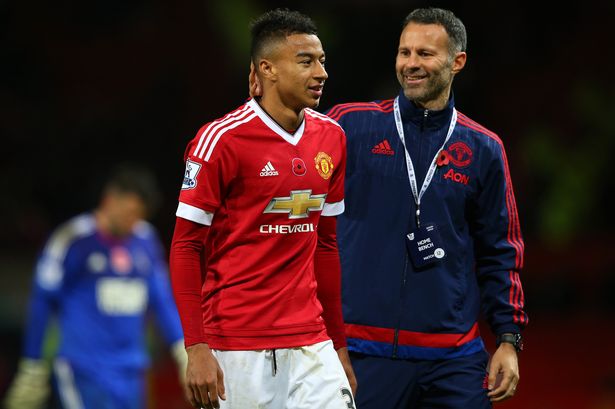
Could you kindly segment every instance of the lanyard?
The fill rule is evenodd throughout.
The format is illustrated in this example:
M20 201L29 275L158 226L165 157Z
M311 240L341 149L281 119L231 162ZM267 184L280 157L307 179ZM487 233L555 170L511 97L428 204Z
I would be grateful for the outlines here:
M423 195L429 186L433 178L436 168L436 163L438 156L450 138L455 127L457 118L457 111L453 109L452 117L445 140L442 146L437 152L431 163L420 191L418 191L416 176L412 160L405 143L403 124L399 107L399 97L396 97L394 101L394 113L397 130L402 144L405 148L404 150L406 161L409 180L416 207L416 217L417 227L420 227L420 202Z

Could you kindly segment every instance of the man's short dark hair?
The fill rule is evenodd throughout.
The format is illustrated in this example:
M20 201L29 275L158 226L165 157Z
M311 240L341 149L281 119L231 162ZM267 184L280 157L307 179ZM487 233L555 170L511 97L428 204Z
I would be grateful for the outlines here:
M290 10L285 9L276 9L269 11L252 21L250 28L252 37L251 48L251 58L255 63L258 56L260 56L264 48L270 41L283 39L288 36L294 34L310 34L317 35L317 29L315 23L307 16L299 12Z
M161 203L161 195L157 181L153 173L147 168L141 165L124 163L113 167L105 185L104 192L110 192L129 193L136 194L143 202L147 210L149 217L157 210Z
M449 37L449 52L452 56L461 51L465 52L467 47L467 36L465 27L461 20L448 10L437 8L420 8L412 11L405 19L402 26L402 31L409 23L426 24L437 24L444 27Z

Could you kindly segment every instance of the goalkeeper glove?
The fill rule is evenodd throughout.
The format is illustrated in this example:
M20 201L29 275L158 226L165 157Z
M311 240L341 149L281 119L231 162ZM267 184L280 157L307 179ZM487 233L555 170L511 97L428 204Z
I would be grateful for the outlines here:
M46 361L26 358L22 358L19 363L18 369L14 379L7 392L5 399L5 405L6 409L41 409L45 407L50 393L49 377L50 373L50 369Z

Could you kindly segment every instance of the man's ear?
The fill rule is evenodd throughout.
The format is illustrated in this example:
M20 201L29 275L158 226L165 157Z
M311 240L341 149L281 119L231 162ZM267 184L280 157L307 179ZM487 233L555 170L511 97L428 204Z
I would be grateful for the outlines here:
M454 58L452 66L452 73L455 74L459 73L464 67L467 59L467 54L464 52L458 52Z
M257 73L261 75L265 79L272 81L277 81L277 70L275 65L269 60L265 59L261 59L258 63Z
M249 94L251 98L258 97L262 97L262 88L260 79L257 75L255 67L253 62L251 60L250 64L249 83Z

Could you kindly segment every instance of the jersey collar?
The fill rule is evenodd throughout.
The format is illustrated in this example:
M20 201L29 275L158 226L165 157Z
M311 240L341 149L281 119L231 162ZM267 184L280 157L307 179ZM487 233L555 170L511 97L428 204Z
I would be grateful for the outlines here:
M432 110L427 110L427 115L424 114L426 110L418 106L406 97L402 89L399 94L399 105L403 121L411 121L415 126L427 129L439 129L447 126L450 122L454 107L454 97L452 91L447 105L444 109L436 111Z
M265 124L269 129L277 134L290 144L296 146L299 142L303 135L305 127L305 115L299 127L294 134L291 134L285 130L266 113L262 108L255 100L256 99L252 99L247 103Z

